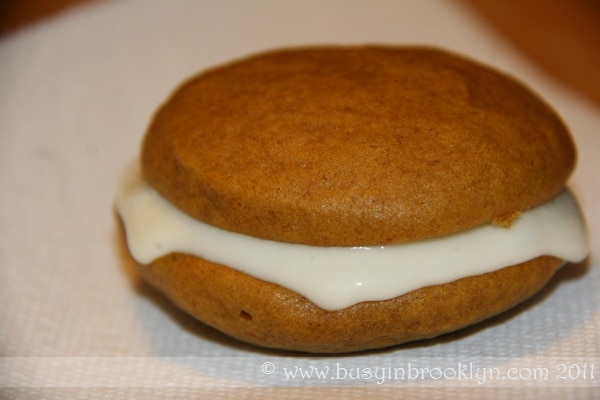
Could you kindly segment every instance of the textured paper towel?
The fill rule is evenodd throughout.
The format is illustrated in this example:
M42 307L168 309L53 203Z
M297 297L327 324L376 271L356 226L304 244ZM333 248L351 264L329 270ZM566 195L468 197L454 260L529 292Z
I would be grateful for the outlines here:
M580 150L579 164L571 184L589 219L592 253L600 251L600 192L595 174L600 168L600 110L543 76L457 3L432 1L249 1L98 1L0 39L0 357L0 398L180 398L195 393L210 394L211 398L302 398L306 396L361 398L375 393L382 398L396 395L399 388L434 400L460 391L462 397L483 398L486 394L507 398L533 391L549 396L591 398L600 385L600 306L598 262L593 257L583 264L566 266L539 296L515 310L476 327L432 341L373 353L341 357L315 358L261 350L230 340L178 311L153 290L140 283L122 247L112 206L121 169L138 153L139 143L152 112L181 80L203 68L267 48L314 43L423 43L443 46L474 57L519 77L553 104L571 128Z

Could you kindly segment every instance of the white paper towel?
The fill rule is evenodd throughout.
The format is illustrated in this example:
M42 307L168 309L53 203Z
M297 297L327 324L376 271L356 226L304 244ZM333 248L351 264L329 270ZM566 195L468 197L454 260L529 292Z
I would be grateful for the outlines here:
M416 397L445 398L460 391L461 397L507 398L534 392L548 397L592 398L600 386L600 304L598 263L593 256L583 264L566 266L540 295L515 310L473 328L430 341L367 354L320 358L261 350L227 338L178 311L160 295L140 282L122 247L113 202L121 169L138 153L140 141L152 113L178 83L203 68L267 48L318 43L414 43L438 45L463 53L517 76L552 103L572 129L581 157L571 184L589 220L592 254L599 252L600 208L596 171L600 170L600 110L541 74L457 3L436 1L273 1L114 0L91 3L0 39L0 357L0 398L184 398L199 393L215 398L305 398L361 398L375 394L381 398L397 396L399 388Z

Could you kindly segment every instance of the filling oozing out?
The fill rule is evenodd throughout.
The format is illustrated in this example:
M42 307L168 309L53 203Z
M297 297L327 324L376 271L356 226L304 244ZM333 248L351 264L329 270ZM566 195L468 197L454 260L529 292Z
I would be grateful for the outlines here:
M570 262L578 262L584 259L588 252L587 232L581 212L571 194L566 189L550 202L524 213L508 228L488 224L450 235L416 242L380 246L322 247L265 240L223 230L195 220L172 205L142 180L137 162L127 172L116 202L116 208L124 223L129 250L137 262L145 264L172 252L186 253L235 269L257 278L278 284L300 294L325 310L342 309L364 301L387 300L426 286L447 283L461 278L490 272L544 255L554 256Z

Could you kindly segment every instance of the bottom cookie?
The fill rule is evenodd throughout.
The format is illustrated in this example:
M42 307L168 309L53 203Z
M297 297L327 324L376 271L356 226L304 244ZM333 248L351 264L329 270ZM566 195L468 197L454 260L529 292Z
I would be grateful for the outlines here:
M341 310L329 311L323 310L301 295L275 284L263 281L228 267L212 263L194 256L175 253L160 258L148 265L140 265L141 276L166 295L179 307L199 320L239 340L264 347L314 353L340 353L382 348L407 342L436 337L485 320L513 307L534 295L547 283L564 262L556 257L541 257L493 272L461 279L445 284L425 287L386 301L363 302Z

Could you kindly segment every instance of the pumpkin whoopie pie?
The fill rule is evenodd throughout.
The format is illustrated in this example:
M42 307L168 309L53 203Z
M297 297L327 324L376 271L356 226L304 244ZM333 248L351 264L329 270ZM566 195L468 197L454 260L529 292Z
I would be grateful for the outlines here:
M237 339L265 347L317 353L335 353L373 349L433 337L468 326L507 310L538 292L564 263L580 261L588 254L585 227L580 211L565 185L576 162L576 151L569 132L557 114L533 92L510 77L468 59L432 47L326 46L276 50L259 54L202 72L181 85L155 114L143 142L138 176L129 177L117 202L131 252L139 262L141 275L191 315Z

